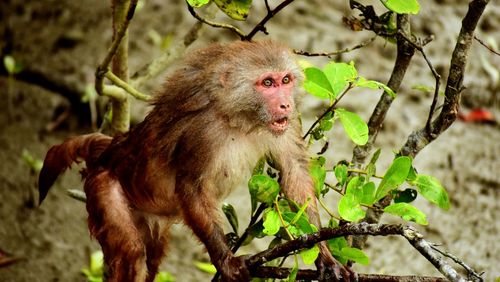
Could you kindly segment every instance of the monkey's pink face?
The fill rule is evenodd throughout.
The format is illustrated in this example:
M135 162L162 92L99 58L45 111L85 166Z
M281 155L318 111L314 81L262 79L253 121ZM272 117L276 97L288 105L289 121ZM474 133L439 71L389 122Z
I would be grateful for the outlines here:
M276 134L281 134L288 128L289 122L289 118L294 109L293 99L292 95L295 83L295 78L290 72L268 72L261 75L257 81L255 87L258 92L263 96L267 112L270 118L267 125L270 131Z

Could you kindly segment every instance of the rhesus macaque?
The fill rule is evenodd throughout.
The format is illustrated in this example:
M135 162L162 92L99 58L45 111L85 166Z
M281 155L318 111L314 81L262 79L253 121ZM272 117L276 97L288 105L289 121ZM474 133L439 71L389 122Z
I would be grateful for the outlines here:
M182 66L167 79L163 92L156 97L151 111L142 122L128 132L112 138L98 133L75 137L51 148L47 154L39 180L40 202L44 199L58 175L73 163L82 159L86 162L84 190L87 196L88 225L92 236L96 237L102 247L107 268L107 281L153 281L167 247L169 227L182 219L206 246L212 262L221 274L223 281L247 281L251 278L243 258L235 256L226 244L219 213L220 201L237 185L249 179L252 169L262 156L270 156L276 163L280 171L280 183L285 195L299 203L304 203L308 197L315 199L312 180L308 172L308 157L301 135L301 128L295 106L295 97L303 76L289 49L277 43L265 42L237 42L226 45L215 44L190 54ZM353 280L353 273L333 259L325 243L321 243L319 256L316 262L323 281ZM316 203L312 201L307 211L310 221L320 226Z

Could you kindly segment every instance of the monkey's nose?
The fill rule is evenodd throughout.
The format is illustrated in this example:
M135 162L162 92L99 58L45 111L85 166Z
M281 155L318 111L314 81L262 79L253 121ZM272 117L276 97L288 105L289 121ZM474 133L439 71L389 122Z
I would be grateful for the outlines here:
M290 104L281 104L280 107L281 109L286 110L290 108Z

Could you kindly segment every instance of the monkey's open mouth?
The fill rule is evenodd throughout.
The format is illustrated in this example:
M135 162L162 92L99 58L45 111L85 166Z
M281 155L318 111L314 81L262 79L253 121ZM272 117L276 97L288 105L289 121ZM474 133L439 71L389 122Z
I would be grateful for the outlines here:
M283 118L279 118L272 121L270 125L270 129L275 133L282 133L287 129L288 125L288 117L281 117Z

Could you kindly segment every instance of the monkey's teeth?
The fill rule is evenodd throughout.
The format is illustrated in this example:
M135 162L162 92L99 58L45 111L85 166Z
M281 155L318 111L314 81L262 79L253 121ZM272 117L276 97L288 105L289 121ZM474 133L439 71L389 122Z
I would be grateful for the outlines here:
M285 128L288 124L288 119L285 117L274 121L272 124L274 127L281 128Z

